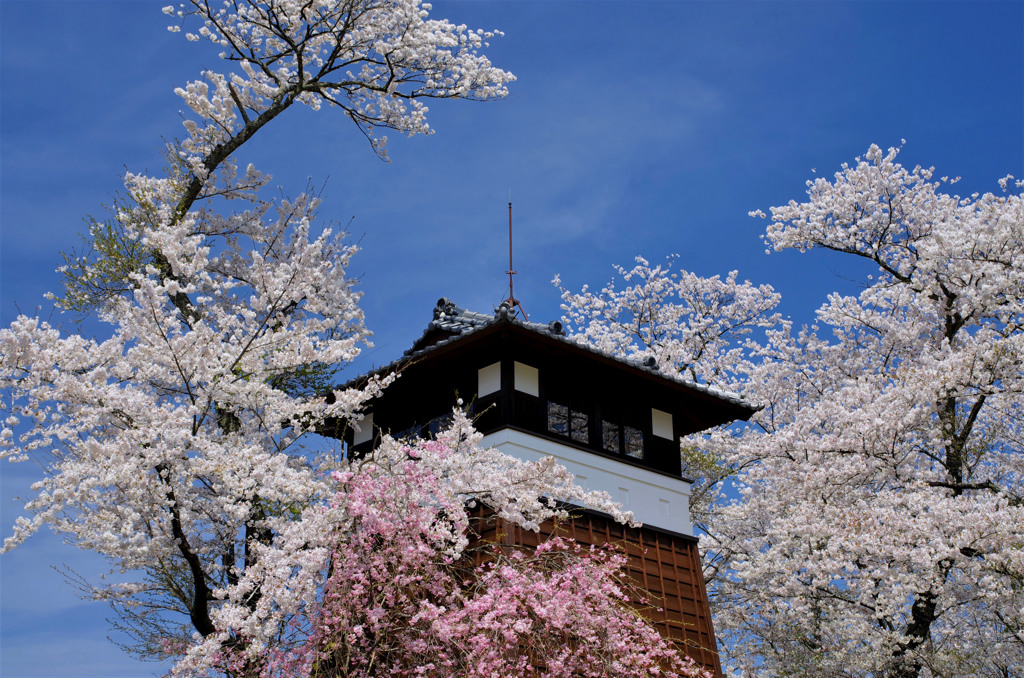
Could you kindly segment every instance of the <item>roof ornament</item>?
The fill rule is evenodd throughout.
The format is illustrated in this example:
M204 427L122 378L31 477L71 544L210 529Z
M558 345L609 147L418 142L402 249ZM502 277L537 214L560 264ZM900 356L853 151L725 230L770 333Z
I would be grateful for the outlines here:
M512 246L512 206L511 197L509 193L508 213L509 223L509 267L506 273L509 277L509 295L507 299L503 301L499 308L507 305L506 313L514 314L516 307L521 312L524 320L528 322L529 318L521 304L514 296L513 285L513 277L518 272L513 269Z
M454 302L442 296L438 301L435 307L433 314L435 321L446 316L455 316L458 310Z

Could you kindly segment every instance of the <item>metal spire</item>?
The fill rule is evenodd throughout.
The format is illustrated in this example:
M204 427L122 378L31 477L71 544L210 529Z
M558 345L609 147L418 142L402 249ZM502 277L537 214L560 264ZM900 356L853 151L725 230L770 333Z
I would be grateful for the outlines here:
M512 214L512 207L511 196L509 192L508 213L508 229L509 251L509 266L506 273L509 277L509 297L502 303L507 305L510 312L517 308L522 314L524 320L528 321L528 317L520 302L514 296L514 276L517 272L513 267Z

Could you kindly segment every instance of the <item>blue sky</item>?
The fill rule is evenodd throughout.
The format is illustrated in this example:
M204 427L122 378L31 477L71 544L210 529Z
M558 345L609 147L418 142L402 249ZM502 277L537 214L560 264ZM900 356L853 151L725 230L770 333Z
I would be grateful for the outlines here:
M271 173L284 195L295 195L310 181L325 188L321 219L347 224L362 246L351 271L361 279L366 315L377 344L348 374L395 359L422 331L439 296L476 310L489 310L507 294L506 205L510 190L514 204L516 293L533 320L558 317L558 295L549 282L557 272L570 287L607 282L613 264L628 265L637 253L654 261L678 252L681 266L707 276L739 269L741 278L774 285L783 295L783 312L805 322L831 289L854 290L849 263L820 253L766 255L760 237L764 224L746 213L800 198L813 170L828 175L875 143L887 147L906 139L902 162L936 167L938 175L962 176L957 192L996 190L996 180L1007 174L1024 175L1024 2L816 2L524 1L512 2L436 2L434 14L476 27L505 30L487 54L519 77L506 100L492 103L432 102L429 118L436 135L412 139L390 136L391 164L378 161L354 126L333 112L290 111L243 148L242 158ZM181 135L180 104L172 89L219 65L216 54L168 32L160 1L0 1L0 323L7 325L18 311L51 313L43 293L56 289L60 250L73 249L85 215L101 215L125 171L160 170L162 140ZM0 676L158 676L162 667L133 662L109 642L105 606L81 601L50 565L68 564L95 578L103 564L47 534L0 559ZM36 468L4 464L0 519L6 537Z

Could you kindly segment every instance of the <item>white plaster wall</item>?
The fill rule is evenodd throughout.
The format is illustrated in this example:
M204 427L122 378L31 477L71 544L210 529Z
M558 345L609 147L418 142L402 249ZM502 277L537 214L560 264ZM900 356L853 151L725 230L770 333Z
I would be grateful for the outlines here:
M547 456L553 456L575 476L578 484L589 490L605 491L645 524L688 535L693 534L688 508L690 484L681 478L677 479L519 431L504 429L483 437L483 447L493 447L504 453L525 461L536 461Z

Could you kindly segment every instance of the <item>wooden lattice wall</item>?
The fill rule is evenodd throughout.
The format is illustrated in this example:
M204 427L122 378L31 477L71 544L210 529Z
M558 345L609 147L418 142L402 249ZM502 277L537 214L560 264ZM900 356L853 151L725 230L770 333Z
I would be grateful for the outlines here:
M592 512L575 512L571 520L544 523L539 533L525 530L508 524L485 519L481 523L480 538L487 542L509 545L534 546L555 532L585 545L616 544L628 555L628 574L633 582L641 586L649 593L649 605L641 609L665 637L674 641L681 650L717 677L722 673L696 538L647 528L632 528Z

